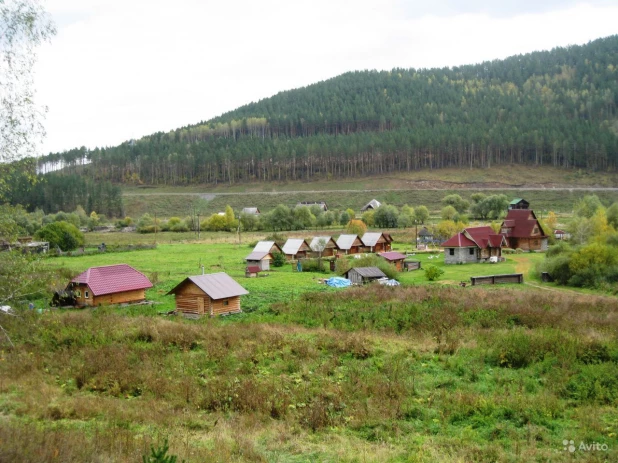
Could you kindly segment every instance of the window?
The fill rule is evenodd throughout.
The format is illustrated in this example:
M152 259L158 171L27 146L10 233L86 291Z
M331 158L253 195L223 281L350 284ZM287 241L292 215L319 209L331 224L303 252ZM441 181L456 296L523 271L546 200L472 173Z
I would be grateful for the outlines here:
M224 300L223 303L224 306L228 306L229 304L229 300Z
M454 252L454 248L449 248L449 255L453 256L455 254Z
M475 251L474 248L470 248L469 250L469 254L472 255L474 255Z
M81 292L80 290L76 290L74 294L75 294L75 297L80 298L81 296Z
M87 300L89 297L89 291L85 291L84 296Z

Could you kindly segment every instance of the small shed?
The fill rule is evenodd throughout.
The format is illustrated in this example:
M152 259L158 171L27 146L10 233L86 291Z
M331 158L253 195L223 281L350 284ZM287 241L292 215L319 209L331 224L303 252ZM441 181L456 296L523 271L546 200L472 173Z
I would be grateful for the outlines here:
M306 240L302 239L288 239L284 245L282 249L287 259L296 259L305 258L311 251L310 245Z
M349 270L345 273L345 277L355 284L362 284L366 283L382 278L386 278L386 276L379 268L375 267L357 267Z
M315 257L330 257L335 255L339 249L336 242L329 236L319 236L313 238L310 244L310 246L312 253Z
M261 270L259 266L251 265L253 266L247 266L245 270L245 277L250 278L258 277L258 275Z
M336 243L339 249L346 254L358 254L362 252L363 244L361 240L357 235L351 234L342 234L338 238Z
M107 266L92 267L71 280L65 291L72 291L76 306L98 306L104 304L115 304L140 302L145 300L145 290L153 286L146 276L127 264L119 264Z
M383 252L378 255L383 258L395 266L398 271L403 271L404 263L405 258L406 260L406 255L398 252L391 251L389 252Z
M407 271L420 270L421 268L421 262L419 261L414 261L410 260L412 261L404 261L403 266L404 264L404 269Z
M259 241L255 246L253 250L253 252L266 252L271 253L278 252L282 252L282 250L280 246L274 241Z
M365 212L369 210L374 210L380 207L382 205L381 204L378 200L374 199L373 199L366 204L366 205L361 208L361 212Z
M508 208L510 210L525 209L529 209L530 202L520 198L516 198L509 203Z
M430 243L434 241L434 234L426 227L422 227L422 228L418 233L417 242L422 243Z
M392 238L388 234L380 232L367 232L362 236L361 240L363 244L363 251L368 252L373 252L377 253L386 252L391 250L391 246Z
M176 310L185 316L193 318L205 315L214 316L241 312L240 296L250 293L226 273L221 273L208 274L188 277L166 294L175 294L176 304Z
M254 251L249 255L245 258L247 266L254 266L258 267L261 271L270 270L270 262L273 258L271 253L267 252L258 252Z

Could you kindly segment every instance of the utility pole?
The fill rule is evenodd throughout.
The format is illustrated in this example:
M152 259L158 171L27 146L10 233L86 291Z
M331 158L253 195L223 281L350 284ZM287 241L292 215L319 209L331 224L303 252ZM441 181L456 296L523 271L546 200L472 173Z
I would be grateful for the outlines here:
M154 217L154 222L155 236L154 243L156 246L157 242L157 216L155 212Z
M241 242L241 234L240 230L241 228L240 215L239 215L237 220L238 220L237 232L238 234L238 243L240 246Z
M198 211L197 216L197 235L198 241L200 238L200 214Z

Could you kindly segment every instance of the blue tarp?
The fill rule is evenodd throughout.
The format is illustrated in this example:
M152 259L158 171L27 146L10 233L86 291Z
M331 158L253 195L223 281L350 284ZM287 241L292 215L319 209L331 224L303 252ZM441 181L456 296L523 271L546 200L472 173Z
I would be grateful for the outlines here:
M351 281L347 279L340 277L331 277L325 281L326 284L333 287L347 287L351 285Z

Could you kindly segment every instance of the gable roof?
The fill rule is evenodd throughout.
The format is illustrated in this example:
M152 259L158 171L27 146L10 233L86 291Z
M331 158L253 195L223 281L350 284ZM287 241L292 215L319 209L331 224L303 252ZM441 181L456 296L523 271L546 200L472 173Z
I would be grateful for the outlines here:
M309 244L303 239L291 239L291 238L287 240L282 249L284 254L289 255L294 255L301 251L306 251L310 249Z
M426 228L428 227L423 227L418 233L419 236L433 236L433 233Z
M278 244L277 245L275 241L259 241L255 246L253 250L253 252L273 252L273 247L277 250L281 252L281 249Z
M214 300L250 294L249 292L223 271L219 273L209 274L188 277L167 293L168 294L176 294L177 289L186 282L191 281Z
M313 238L310 244L310 248L315 252L322 251L327 248L334 248L338 249L337 243L329 236L319 236ZM323 244L319 241L324 240Z
M126 264L117 264L108 266L92 267L71 280L72 283L85 284L89 286L94 296L142 289L151 288L153 285L145 275Z
M361 239L364 245L367 246L375 246L380 238L380 237L384 237L384 239L387 243L388 239L385 234L384 234L380 232L366 232L362 237Z
M362 246L363 244L358 235L352 234L341 234L338 238L336 243L339 249L344 250L350 250L354 245L358 246Z
M505 237L522 238L531 237L535 226L537 226L540 232L540 235L534 235L538 237L546 237L543 230L534 213L533 210L521 209L513 209L509 210L505 219L502 224L502 228L508 229L504 233Z
M241 213L257 215L261 214L260 213L259 209L256 207L246 207L242 209Z
M398 252L391 251L389 252L383 252L378 255L382 257L389 261L404 260L407 256L403 254Z
M245 259L245 260L250 261L259 261L265 258L266 257L270 256L270 252L258 252L254 251L248 255Z
M296 207L301 207L306 206L308 207L317 206L324 211L328 210L327 204L323 201L315 202L301 201L296 204Z
M258 273L262 270L261 269L259 266L255 265L250 265L246 267L246 271L252 273Z
M476 243L466 236L463 232L460 232L455 235L446 241L441 244L442 247L477 247Z
M373 199L366 204L366 205L361 208L361 211L366 211L369 209L376 209L380 207L382 205L381 204L378 200L374 199Z
M347 276L350 272L354 271L363 277L372 278L372 277L381 278L387 276L377 267L356 267L347 271L346 274Z
M527 201L526 201L521 198L516 198L512 200L509 204L511 205L515 205L522 201L526 202L527 204Z

